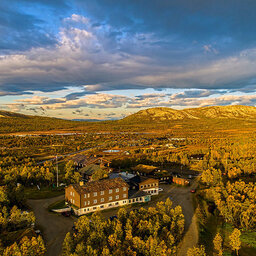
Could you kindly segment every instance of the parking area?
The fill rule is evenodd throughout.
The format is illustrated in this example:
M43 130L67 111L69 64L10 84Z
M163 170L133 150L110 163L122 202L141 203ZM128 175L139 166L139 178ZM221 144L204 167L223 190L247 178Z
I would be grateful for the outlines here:
M28 204L33 210L35 214L36 218L36 224L41 229L46 246L47 249L46 256L57 256L61 254L62 243L63 243L66 233L72 230L73 223L76 218L72 217L65 217L60 214L52 213L47 210L48 206L56 201L64 199L64 195L48 199L34 200L28 200Z

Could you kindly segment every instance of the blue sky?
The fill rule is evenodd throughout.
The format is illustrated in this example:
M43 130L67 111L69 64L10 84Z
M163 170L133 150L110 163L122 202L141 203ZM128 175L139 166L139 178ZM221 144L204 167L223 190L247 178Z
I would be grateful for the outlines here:
M217 105L241 104L255 106L256 102L256 18L255 14L256 2L252 0L195 0L191 1L187 0L75 0L71 1L59 0L0 0L0 108L25 113L69 118L116 119L145 108L163 106L179 109L187 107L199 107Z

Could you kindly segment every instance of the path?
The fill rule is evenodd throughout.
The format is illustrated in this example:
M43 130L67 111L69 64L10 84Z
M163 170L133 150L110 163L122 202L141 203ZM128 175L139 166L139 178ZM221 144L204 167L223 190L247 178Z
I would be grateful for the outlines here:
M49 205L57 201L64 199L64 195L48 199L32 200L28 200L28 204L33 210L36 217L36 224L42 228L43 237L46 244L46 250L47 248L46 256L57 256L61 254L61 250L64 239L67 232L71 231L74 221L72 217L64 217L64 216L49 212L47 208Z
M187 254L188 249L193 247L197 245L198 241L198 229L196 215L194 211L193 200L192 195L190 192L191 189L195 189L197 186L197 181L194 181L191 186L186 189L187 190L181 191L179 192L177 189L175 195L171 196L171 198L173 201L175 205L181 205L185 219L185 225L184 236L178 247L178 249L177 256L186 256Z

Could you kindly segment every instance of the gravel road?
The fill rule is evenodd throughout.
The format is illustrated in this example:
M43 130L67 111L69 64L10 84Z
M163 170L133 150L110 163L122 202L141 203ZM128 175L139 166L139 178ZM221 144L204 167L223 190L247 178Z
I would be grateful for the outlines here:
M64 195L48 199L32 200L28 200L28 204L33 210L35 214L36 218L36 224L42 227L43 238L46 244L47 251L45 256L57 256L61 254L61 250L64 239L67 232L71 231L74 221L73 217L64 217L64 216L49 212L47 208L49 205L57 201L64 199Z

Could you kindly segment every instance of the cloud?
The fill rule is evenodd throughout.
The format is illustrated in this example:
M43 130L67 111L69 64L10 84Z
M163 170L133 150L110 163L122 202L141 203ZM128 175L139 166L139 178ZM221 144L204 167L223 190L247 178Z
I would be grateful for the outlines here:
M23 51L29 49L33 47L46 47L55 45L57 42L55 35L49 30L45 27L46 21L31 13L24 12L22 8L18 2L11 0L10 1L4 0L0 0L0 34L2 35L0 38L0 53L4 53L7 54L14 51L14 52Z
M216 94L223 94L227 93L227 90L186 90L183 92L181 92L174 94L171 95L171 99L186 98L196 98L207 97Z
M23 103L27 105L43 105L59 103L65 102L65 99L52 99L47 97L41 96L33 96L32 98L22 99L16 101L19 102Z
M166 65L161 56L157 59L154 55L145 56L137 54L129 54L120 50L121 46L129 41L130 37L123 37L119 43L110 41L106 39L111 29L108 25L94 27L89 21L80 28L75 27L66 22L68 26L62 28L58 44L53 48L34 48L21 54L13 54L0 57L0 90L5 92L16 93L21 93L27 91L55 91L74 86L84 88L84 92L75 93L66 97L75 99L83 95L103 91L107 91L125 89L134 89L153 88L157 89L166 88L230 89L240 89L255 82L256 64L256 48L248 49L240 52L234 56L220 59L206 63L200 63L193 66L193 60L187 60L177 65ZM144 46L136 36L132 43L138 47ZM149 47L153 50L159 46L153 45ZM170 58L173 56L167 54L166 58ZM83 19L79 15L79 19Z
M251 92L255 91L256 77L256 51L254 35L256 31L254 12L255 4L248 0L238 2L230 8L231 0L221 4L217 1L211 3L201 0L196 0L193 4L186 0L174 1L138 1L132 0L127 2L114 0L110 2L105 0L85 1L40 0L34 1L22 0L20 5L18 1L11 0L12 8L4 0L0 5L0 32L7 35L0 40L0 49L3 53L0 57L0 96L15 95L21 95L30 92L52 92L62 90L69 87L80 87L82 91L70 93L65 99L45 99L41 104L53 105L57 102L59 107L71 104L88 104L83 101L87 96L102 92L117 90L153 88L158 91L167 88L182 88L186 92L173 95L171 99L186 98L206 97L216 93L223 94L219 90ZM130 106L135 106L140 103L146 106L150 104L168 104L163 96L148 97L144 96L138 96L127 101ZM119 106L126 103L116 102L105 105ZM41 10L46 11L48 18L44 17ZM104 103L100 103L98 107L103 107Z
M86 95L79 99L69 100L65 97L58 99L52 99L48 97L40 97L36 96L28 99L17 100L17 103L9 104L7 105L13 110L30 109L35 108L38 112L39 110L50 111L74 109L71 114L76 115L85 116L89 115L88 108L95 109L100 109L104 110L100 114L105 115L106 118L114 116L120 116L125 109L136 109L154 107L172 107L176 108L187 107L198 107L218 105L230 105L235 104L255 106L256 102L256 95L250 94L237 95L227 94L222 95L222 91L220 92L215 90L211 91L201 90L196 91L186 91L183 93L170 94L154 93L139 95L133 97L129 96L109 94L99 93L92 95ZM116 109L119 108L123 110L117 114L114 112L107 112L106 109ZM217 95L214 98L213 95Z

